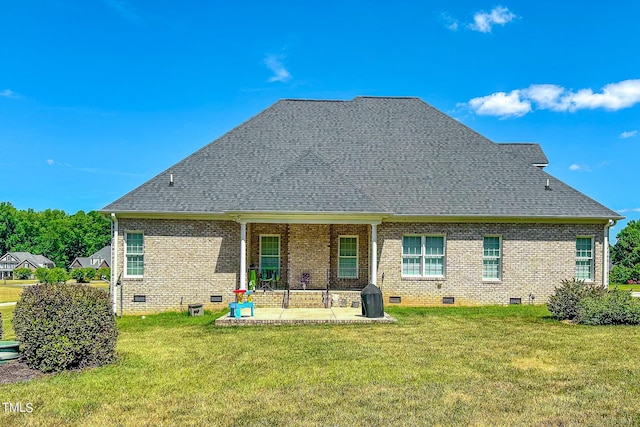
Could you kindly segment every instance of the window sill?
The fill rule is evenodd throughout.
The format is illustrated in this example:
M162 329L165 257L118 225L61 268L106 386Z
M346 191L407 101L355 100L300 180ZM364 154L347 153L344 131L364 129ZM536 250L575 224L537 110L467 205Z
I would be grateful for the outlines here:
M502 280L500 279L484 279L483 277L482 282L485 283L502 283Z
M446 276L403 276L402 275L401 280L412 281L442 281L446 280Z

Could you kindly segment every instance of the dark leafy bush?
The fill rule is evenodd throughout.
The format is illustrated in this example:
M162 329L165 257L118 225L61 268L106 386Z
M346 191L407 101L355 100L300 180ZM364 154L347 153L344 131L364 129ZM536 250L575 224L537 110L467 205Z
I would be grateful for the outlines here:
M556 288L554 294L550 296L548 301L547 306L553 317L559 320L573 320L577 314L578 305L580 301L588 297L595 297L603 295L607 290L599 286L589 285L579 280L573 279L571 280L563 280L560 287Z
M78 268L74 269L70 272L70 276L74 279L79 283L89 283L94 278L96 274L96 270L92 268Z
M36 277L40 283L47 284L64 283L68 280L69 276L67 272L62 268L54 268L50 269L44 268L38 268L35 272Z
M13 278L19 280L25 280L29 279L33 276L33 272L31 269L22 267L20 268L16 268L13 272Z
M615 325L626 324L633 325L640 324L640 301L632 297L630 291L620 290L616 288L601 296L594 296L585 298L579 302L578 307L577 314L574 320L577 323L589 325Z
M101 290L84 285L66 284L38 284L25 289L15 308L13 322L13 327L17 338L22 344L22 355L29 366L45 372L104 365L113 361L116 356L115 350L117 338L117 330L114 316L108 294Z

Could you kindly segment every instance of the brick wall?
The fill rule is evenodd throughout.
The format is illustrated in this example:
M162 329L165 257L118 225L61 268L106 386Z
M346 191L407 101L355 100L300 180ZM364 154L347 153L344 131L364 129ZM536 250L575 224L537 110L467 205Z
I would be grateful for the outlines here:
M320 224L290 224L289 229L288 243L289 249L289 270L292 283L292 287L297 287L303 273L310 273L310 283L307 289L326 289L327 269L330 264L330 225Z
M387 304L389 296L401 296L403 305L424 305L441 304L443 296L454 296L456 304L508 304L510 298L521 298L523 303L528 303L530 293L535 296L534 303L545 303L561 280L575 278L575 248L577 236L594 236L595 284L602 284L602 270L603 224L575 225L571 224L452 224L402 223L383 223L378 228L378 248L379 252L378 283L382 288ZM402 237L406 234L426 234L445 235L445 278L423 279L402 277ZM482 281L483 239L484 235L500 235L502 239L502 276L500 281ZM384 272L384 281L380 280Z
M531 293L535 295L534 303L544 303L560 281L575 277L575 240L577 236L594 236L595 283L600 285L602 278L603 224L490 224L384 223L378 226L378 284L382 289L387 305L391 296L401 296L403 305L441 305L443 296L453 296L456 304L506 304L513 296L527 303ZM191 303L203 303L208 309L221 309L234 299L233 289L238 286L240 224L230 221L128 219L120 219L118 245L118 274L124 269L124 234L127 230L144 232L145 259L144 277L140 279L122 277L124 312L150 312L184 309ZM325 289L327 268L337 269L338 237L342 235L357 235L359 239L359 268L368 269L361 273L368 276L370 225L248 224L247 265L259 263L259 234L280 234L281 268L289 271L294 290L303 272L311 273L310 289ZM402 278L402 238L403 234L436 234L445 236L445 277L440 279ZM482 281L482 244L484 235L500 235L502 239L502 276L500 281ZM263 295L259 300L265 306L281 306L282 295L272 298ZM133 302L134 295L146 295L146 302ZM222 296L222 303L210 303L211 295Z
M144 277L140 279L129 279L122 275L123 305L125 312L151 312L184 309L191 303L204 303L205 307L213 309L225 307L234 297L233 291L237 286L239 267L240 237L240 224L231 221L162 220L146 219L119 219L118 254L118 275L122 272L125 265L124 252L124 231L142 231L144 235ZM223 303L215 304L210 303L211 295L223 295ZM146 295L146 302L133 302L134 295Z

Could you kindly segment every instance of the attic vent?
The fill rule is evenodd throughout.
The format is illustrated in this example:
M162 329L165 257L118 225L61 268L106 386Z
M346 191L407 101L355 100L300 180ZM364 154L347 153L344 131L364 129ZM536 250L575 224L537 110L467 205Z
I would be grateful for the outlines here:
M172 172L170 175L169 185L170 187L174 186L174 178Z

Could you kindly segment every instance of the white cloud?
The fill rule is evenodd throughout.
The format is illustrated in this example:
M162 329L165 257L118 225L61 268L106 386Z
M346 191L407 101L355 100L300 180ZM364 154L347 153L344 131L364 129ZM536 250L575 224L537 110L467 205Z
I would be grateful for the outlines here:
M9 89L5 89L1 91L0 92L0 97L3 97L16 99L20 97L20 95L15 92Z
M270 54L265 57L263 62L267 67L273 74L268 80L268 82L274 82L278 81L284 83L291 79L292 77L288 70L287 70L282 62L283 56L281 55L274 55Z
M590 109L602 108L613 111L632 106L640 101L640 79L634 80L627 80L616 83L607 84L603 89L601 93L595 93L589 88L580 90L572 96L572 104L571 108L574 110L585 108Z
M524 96L537 104L539 109L548 109L554 111L565 111L568 109L569 99L566 95L565 90L563 87L551 84L539 84L537 85L531 85L522 91Z
M600 93L594 93L591 88L581 89L576 92L568 90L561 86L550 84L535 84L523 89L517 89L510 92L510 105L521 105L520 114L505 114L501 109L483 109L484 102L496 98L503 98L507 95L503 92L498 92L487 96L471 99L467 105L478 114L491 115L502 117L520 117L533 110L532 104L539 110L549 110L559 112L574 112L581 109L595 109L600 108L610 111L628 108L640 102L640 79L634 79L605 85ZM523 105L529 105L529 109L525 109Z
M632 131L627 131L623 132L620 134L620 138L624 139L629 138L636 137L638 133L637 129Z
M481 115L487 115L503 117L519 117L531 112L531 103L526 100L521 100L520 91L515 90L507 94L504 92L499 92L483 97L474 98L470 100L468 104L475 113Z
M516 17L507 7L497 6L492 9L489 13L482 11L477 12L474 16L474 23L468 24L468 28L484 33L490 33L493 25L497 24L500 25L504 25L509 22L513 21Z
M459 25L459 21L453 17L453 16L446 12L441 14L441 19L444 23L445 27L450 30L455 31L458 29Z
M573 164L569 166L569 169L573 171L577 171L582 169L583 168L579 165L577 164Z
M49 160L46 160L46 163L51 166L55 164L55 161L51 159L47 159Z
M640 207L638 208L628 208L617 210L617 212L621 213L636 212L640 212Z

